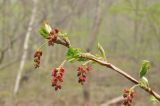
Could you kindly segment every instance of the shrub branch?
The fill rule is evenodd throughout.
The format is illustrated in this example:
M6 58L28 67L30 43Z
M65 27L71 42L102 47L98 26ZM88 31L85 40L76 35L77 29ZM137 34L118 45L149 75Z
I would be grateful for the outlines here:
M99 64L115 71L120 74L124 77L128 79L130 81L135 84L139 84L139 81L134 78L123 70L108 62L104 60L102 60L98 58L90 53L82 53L79 55L83 58L87 58L85 59L91 60ZM149 87L140 86L140 87L151 95L154 96L160 103L160 95L153 90ZM71 44L70 43L70 42L65 41L61 39L57 39L55 43L58 44L60 44L68 48L69 48Z

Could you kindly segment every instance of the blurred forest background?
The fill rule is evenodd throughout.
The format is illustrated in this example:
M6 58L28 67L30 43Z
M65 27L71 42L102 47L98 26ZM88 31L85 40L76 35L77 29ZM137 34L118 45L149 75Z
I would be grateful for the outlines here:
M138 74L142 60L146 59L150 61L152 66L148 76L149 81L152 88L160 94L160 78L159 80L160 72L160 0L0 0L0 106L85 106L113 106L109 102L118 98L122 95L122 89L133 86L132 83L113 71L97 65L93 65L93 71L88 77L87 83L83 87L77 82L76 71L78 64L65 64L66 70L65 81L63 85L63 89L57 92L51 87L51 72L52 68L58 66L64 58L66 48L56 44L54 47L47 47L43 49L43 53L41 67L35 70L33 67L33 56L34 52L45 40L38 34L38 30L41 24L46 20L54 27L58 27L60 30L68 33L72 43L75 47L79 47L84 51L91 51L92 53L96 53L96 45L99 41L103 46L106 52L108 61L123 69L134 77L138 79ZM159 104L153 104L149 99L149 95L141 89L137 89L137 95L133 104L133 106L159 106ZM15 91L15 87L16 79L19 79L17 91ZM113 105L116 106L122 106L118 103ZM17 75L22 77L17 78Z

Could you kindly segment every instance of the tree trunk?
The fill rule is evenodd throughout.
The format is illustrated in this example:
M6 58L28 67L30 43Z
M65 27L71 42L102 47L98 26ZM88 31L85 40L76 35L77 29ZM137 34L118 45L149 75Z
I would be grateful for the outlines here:
M14 95L16 95L19 89L19 86L22 73L24 69L24 65L26 61L28 50L29 41L31 32L33 27L33 22L34 24L37 8L36 10L37 6L37 0L33 0L33 6L32 13L28 27L25 38L23 49L23 55L22 55L20 64L16 79L14 90Z

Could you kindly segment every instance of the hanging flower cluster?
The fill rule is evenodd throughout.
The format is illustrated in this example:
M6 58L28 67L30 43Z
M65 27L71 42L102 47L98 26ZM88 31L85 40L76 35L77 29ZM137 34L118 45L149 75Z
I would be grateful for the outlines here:
M64 68L60 67L61 68L54 68L52 71L52 86L55 88L56 92L59 88L60 90L62 85L63 80L64 72L65 71Z
M131 106L131 104L135 95L135 94L134 90L124 89L123 93L125 94L123 94L124 100L123 104L126 106Z
M91 70L90 66L87 66L87 68L85 70L82 65L80 65L77 70L78 82L83 85L86 80L86 74Z
M47 40L48 38L48 45L50 46L54 46L54 44L57 39L58 34L59 30L57 29L52 29L50 33L49 34Z
M40 60L42 55L42 51L38 50L37 50L34 55L34 63L35 61L34 67L37 68L40 66Z

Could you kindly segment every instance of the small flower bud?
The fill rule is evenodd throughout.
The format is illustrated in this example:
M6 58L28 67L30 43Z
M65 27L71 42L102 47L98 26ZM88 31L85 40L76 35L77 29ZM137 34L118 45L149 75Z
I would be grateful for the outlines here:
M57 39L59 30L57 29L52 29L50 33L49 34L48 39L47 37L48 41L48 45L50 46L54 46L54 44Z
M42 55L42 51L38 50L34 53L34 63L35 61L34 67L37 68L40 66L40 60Z
M133 96L134 98L135 94L134 90L131 90L131 91L128 89L124 89L123 93L125 93L123 95L124 99L123 104L126 106L131 106L132 100L133 102Z
M77 70L78 82L83 85L86 80L86 75L91 69L88 65L86 69L85 69L81 66L83 65L80 65Z
M57 90L62 88L61 87L63 81L64 71L65 71L64 68L61 67L60 69L56 68L52 70L52 78L53 76L52 81L52 85L54 88L56 92Z

